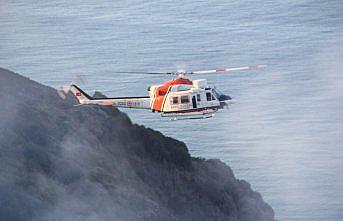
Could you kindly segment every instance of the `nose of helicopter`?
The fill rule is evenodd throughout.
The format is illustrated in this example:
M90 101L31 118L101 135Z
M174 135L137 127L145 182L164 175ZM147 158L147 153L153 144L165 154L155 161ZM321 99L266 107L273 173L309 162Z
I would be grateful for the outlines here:
M218 99L220 102L229 101L227 100L232 100L232 99L229 95L221 94Z
M218 99L220 103L220 108L228 107L229 104L232 99L229 95L221 94L218 98Z

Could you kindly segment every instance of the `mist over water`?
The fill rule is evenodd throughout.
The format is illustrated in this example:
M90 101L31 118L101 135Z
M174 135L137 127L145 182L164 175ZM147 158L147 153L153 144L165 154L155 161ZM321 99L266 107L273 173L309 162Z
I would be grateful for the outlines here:
M227 109L219 112L213 119L171 122L155 114L138 110L125 110L134 122L146 125L185 142L193 155L208 158L218 158L231 165L237 177L248 180L252 185L274 209L278 220L306 220L310 221L341 220L343 216L343 144L343 73L343 3L339 1L246 1L232 2L220 0L214 2L202 1L104 1L100 2L84 1L27 1L19 3L6 0L0 4L0 66L20 73L40 82L56 88L62 85L68 85L78 75L83 75L88 80L81 85L87 91L99 90L110 96L146 95L148 85L161 83L170 78L118 74L114 71L173 71L178 69L197 70L259 64L268 64L267 68L254 71L201 76L237 101Z

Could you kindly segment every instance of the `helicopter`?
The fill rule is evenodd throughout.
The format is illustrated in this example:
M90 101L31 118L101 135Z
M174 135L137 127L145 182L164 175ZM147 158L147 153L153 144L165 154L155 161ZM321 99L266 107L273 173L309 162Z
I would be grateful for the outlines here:
M153 85L148 87L148 96L130 97L104 97L100 98L92 97L75 84L71 84L68 90L61 89L58 94L64 99L69 92L70 91L76 97L80 105L96 105L125 108L147 109L153 112L161 113L161 117L168 117L173 120L182 119L200 119L213 117L214 113L228 105L232 99L230 96L224 94L214 87L209 86L206 79L189 80L185 75L197 75L213 73L230 72L245 70L251 70L266 67L266 65L255 65L253 66L248 66L236 67L212 70L198 71L155 72L119 72L117 73L134 74L148 74L157 75L164 74L172 76L172 79L160 85Z

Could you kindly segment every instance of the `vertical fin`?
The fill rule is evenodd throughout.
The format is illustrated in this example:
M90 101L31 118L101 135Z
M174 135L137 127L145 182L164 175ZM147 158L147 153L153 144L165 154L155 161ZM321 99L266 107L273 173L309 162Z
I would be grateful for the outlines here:
M70 90L73 94L78 100L80 104L85 104L89 103L90 100L92 100L92 97L91 97L77 86L74 84L73 83L70 87Z

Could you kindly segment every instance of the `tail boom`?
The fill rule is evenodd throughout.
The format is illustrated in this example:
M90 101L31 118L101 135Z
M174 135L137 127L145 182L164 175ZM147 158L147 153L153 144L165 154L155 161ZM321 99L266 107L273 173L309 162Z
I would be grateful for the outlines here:
M85 105L89 105L91 104L105 106L110 106L126 108L151 109L150 108L150 104L151 100L150 97L126 97L104 98L94 98L90 96L82 90L77 86L73 84L73 85L70 86L70 90L78 100L80 104Z

